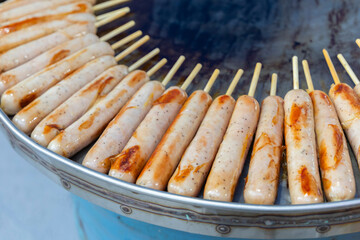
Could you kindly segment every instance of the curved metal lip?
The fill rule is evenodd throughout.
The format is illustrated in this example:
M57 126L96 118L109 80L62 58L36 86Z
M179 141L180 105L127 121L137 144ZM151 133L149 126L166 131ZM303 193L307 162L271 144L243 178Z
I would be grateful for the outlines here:
M232 202L226 202L214 201L191 197L184 196L147 188L123 181L95 171L85 167L78 163L57 154L38 144L18 129L12 122L4 112L0 108L0 119L8 129L24 143L32 147L38 151L66 166L70 167L83 172L93 178L104 181L109 184L113 184L117 187L140 194L155 198L159 198L163 200L170 201L181 204L188 204L194 206L212 209L216 208L220 210L231 211L235 214L240 213L273 214L280 215L309 214L322 213L334 211L339 211L356 207L360 207L360 198L350 200L335 202L330 202L314 204L294 205L257 205Z

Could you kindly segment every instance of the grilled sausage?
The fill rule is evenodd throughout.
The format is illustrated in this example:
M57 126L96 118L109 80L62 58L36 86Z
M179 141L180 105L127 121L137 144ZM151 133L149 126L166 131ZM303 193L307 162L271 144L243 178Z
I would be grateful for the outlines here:
M0 12L0 22L4 22L20 18L26 16L34 15L34 13L39 13L37 12L45 11L49 9L53 9L58 7L59 5L63 5L75 2L78 2L78 0L54 0L50 1L39 1L29 4L24 5L7 10L9 11ZM90 0L86 1L92 4L96 1L94 1Z
M310 93L314 108L315 127L317 140L317 145L319 153L320 167L323 185L325 194L328 201L335 201L346 200L354 198L356 192L355 185L355 181L353 171L345 137L338 119L335 108L330 99L324 92L316 90Z
M193 138L211 103L212 99L210 95L204 91L198 90L191 94L191 95L188 99L156 148L142 171L137 179L136 184L155 189L161 190L165 190L168 182L178 164L183 153Z
M227 201L232 201L237 183L243 168L244 163L255 132L259 116L260 107L256 99L246 95L242 95L237 101L228 127L215 159L206 183L204 191L204 199Z
M60 29L56 32L33 41L21 45L1 54L0 55L0 73L14 68L23 64L41 54L67 41L80 36L86 33L95 33L96 31L94 23L96 18L89 18L90 21L85 21L81 23L77 23L63 29Z
M28 105L15 115L13 119L14 124L22 131L27 134L30 134L37 124L51 112L72 95L86 84L93 80L107 69L117 64L115 59L111 56L105 56L96 59L86 64L67 77Z
M95 17L91 14L84 13L75 14L69 15L62 19L41 23L36 24L2 36L0 43L0 52L3 52L9 50L18 46L37 39L52 33L58 30L74 24L84 22L89 22Z
M305 204L322 202L323 198L319 173L316 148L316 144L314 127L313 106L310 96L304 91L300 89L288 91L284 99L285 119L285 136L288 176L288 181L291 200L292 204Z
M141 86L149 80L146 72L136 70L127 75L110 93L92 107L88 112L58 135L49 143L48 148L49 149L65 157L71 157L98 137L109 122L119 112L122 107Z
M265 204L269 205L274 204L276 199L279 180L280 163L282 155L283 133L284 109L284 102L282 98L277 96L269 96L262 101L261 112L254 143L253 150L251 157L249 170L244 191L244 195L245 203L256 204Z
M134 133L120 154L110 160L114 163L112 163L109 175L125 181L134 183L136 180L146 162L168 128L176 116L187 97L187 95L185 91L178 87L170 87L161 97L154 102L153 106L149 112Z
M209 109L194 138L185 152L176 170L172 176L168 184L168 192L194 197L198 195L204 183L209 172L217 151L225 133L227 127L236 102L231 96L223 95L214 100Z
M0 37L29 27L34 25L40 23L63 19L65 17L71 14L84 13L91 13L91 5L83 1L82 2L74 3L60 6L54 9L45 10L35 14L31 15L27 15L23 17L5 22L1 22L0 27Z
M6 72L0 75L0 95L6 90L11 87L34 74L51 65L56 63L61 60L69 56L79 50L86 47L99 41L99 39L96 35L92 34L87 34L87 35L68 41L46 52L24 64L16 68Z
M69 75L77 69L84 65L89 61L101 56L114 54L114 52L108 43L104 42L98 42L87 47L60 61L48 67L14 86L3 93L1 100L1 106L6 113L10 115L15 114L34 100L48 89Z
M37 125L31 135L34 140L41 145L46 147L53 138L60 133L60 131L66 128L86 113L91 106L109 93L128 73L128 68L123 65L118 65L107 70L102 74L82 88L52 112Z
M120 153L130 138L133 133L149 111L153 103L164 91L164 87L159 81L150 81L140 88L110 123L101 136L87 154L84 159L82 164L97 171L107 174L111 166L111 159L116 158L116 155Z
M354 154L358 162L359 167L360 165L360 104L360 99L352 88L346 84L341 83L332 86L329 92L329 95L335 106L339 119L349 141L352 148Z

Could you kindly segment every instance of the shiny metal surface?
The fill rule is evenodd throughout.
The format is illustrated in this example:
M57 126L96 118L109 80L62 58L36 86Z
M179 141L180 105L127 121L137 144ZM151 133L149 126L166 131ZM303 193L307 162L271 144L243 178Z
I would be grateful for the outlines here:
M129 64L155 47L160 47L161 55L145 66L145 70L162 57L168 57L171 62L154 77L161 79L179 55L184 54L188 59L170 84L176 85L181 83L197 62L204 63L204 68L196 79L189 92L203 87L212 70L217 66L221 71L220 80L216 84L212 92L213 96L224 93L237 68L242 67L246 71L234 95L246 94L256 61L263 61L264 67L255 97L260 101L269 93L270 77L271 72L279 72L279 95L283 96L291 87L291 69L290 58L294 55L308 59L316 88L327 92L331 83L331 78L320 50L325 47L330 51L336 66L343 81L350 82L342 68L334 58L334 54L341 50L356 73L360 66L357 60L360 56L360 51L354 43L355 38L359 36L354 28L360 19L360 10L356 1L330 1L320 0L288 1L284 0L272 1L268 0L254 1L221 1L189 0L179 1L161 0L145 1L135 0L129 3L133 13L109 26L100 29L101 35L115 26L132 19L137 21L136 28L151 36L152 40L130 57L125 59L122 63ZM0 111L1 130L5 131L9 140L16 151L51 179L77 195L114 212L139 220L170 228L212 236L254 238L308 238L332 236L356 232L360 230L360 190L358 185L356 199L340 202L295 206L289 205L289 197L286 182L286 172L282 171L282 178L279 189L279 195L275 206L267 206L243 204L242 190L247 172L247 166L245 166L233 203L211 201L195 198L186 197L149 189L117 180L84 167L80 164L86 149L70 160L53 153L37 144L18 130L4 113ZM354 171L358 184L360 179L358 167L352 155ZM305 88L305 80L301 75L301 86Z

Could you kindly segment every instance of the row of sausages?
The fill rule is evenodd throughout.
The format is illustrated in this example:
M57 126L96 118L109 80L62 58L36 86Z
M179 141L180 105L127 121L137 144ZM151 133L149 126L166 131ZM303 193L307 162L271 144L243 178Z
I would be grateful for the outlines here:
M213 100L207 91L197 90L188 97L184 87L171 87L165 90L165 84L150 80L150 74L140 70L134 71L123 65L117 65L112 48L93 34L96 30L95 18L92 14L92 1L67 1L63 4L56 2L52 9L39 13L34 12L37 6L47 1L31 1L31 8L18 6L17 11L6 9L6 5L0 5L0 19L7 22L0 25L0 68L1 72L0 81L1 107L9 115L14 115L13 123L40 144L65 157L71 157L99 137L83 160L83 165L122 180L151 188L189 196L198 196L203 188L205 199L224 201L232 201L250 147L254 139L254 144L244 191L245 202L255 204L274 204L277 194L280 166L285 141L290 195L292 204L318 203L323 201L323 190L328 201L348 200L355 196L355 180L343 128L358 160L360 159L360 139L358 134L360 121L360 102L357 92L344 83L338 83L331 87L328 97L324 92L314 90L309 94L299 88L291 91L283 98L273 95L263 100L261 107L252 94L241 96L236 101L228 93Z

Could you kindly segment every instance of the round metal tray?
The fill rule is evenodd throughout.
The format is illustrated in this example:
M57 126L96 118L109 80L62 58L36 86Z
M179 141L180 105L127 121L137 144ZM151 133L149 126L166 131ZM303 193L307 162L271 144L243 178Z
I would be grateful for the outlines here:
M160 47L162 55L146 64L145 69L152 65L161 57L167 57L171 62L154 77L161 79L180 54L184 54L188 59L170 84L180 84L197 62L203 63L204 67L188 92L202 88L214 68L220 68L221 74L212 91L213 96L224 93L237 68L244 68L245 73L234 95L246 94L256 60L265 64L255 96L259 101L268 95L270 83L269 77L272 72L279 73L279 83L278 95L283 96L291 87L291 69L290 58L294 55L308 59L316 88L327 92L331 83L331 78L320 50L326 47L332 55L342 51L356 73L360 66L357 60L360 56L360 51L353 42L358 35L351 29L360 19L360 13L355 1L289 1L285 0L273 1L247 1L243 0L233 1L188 0L178 1L152 0L154 1L133 1L129 3L133 13L128 16L100 29L100 35L131 19L136 20L136 27L152 37L151 41L121 63L129 64L155 47ZM233 203L203 200L202 198L191 198L145 188L124 182L81 166L82 158L87 149L79 153L71 160L60 156L37 144L17 129L6 115L0 110L0 125L16 151L51 179L76 195L117 213L142 221L179 230L212 236L252 238L302 238L325 237L357 232L360 228L360 189L358 183L356 198L348 201L306 205L290 205L286 178L281 178L278 197L274 206L253 205L243 204L242 191L247 170L245 165ZM342 80L351 83L340 65L334 61ZM360 181L359 169L352 154L353 166L357 183ZM306 88L302 75L301 87Z

